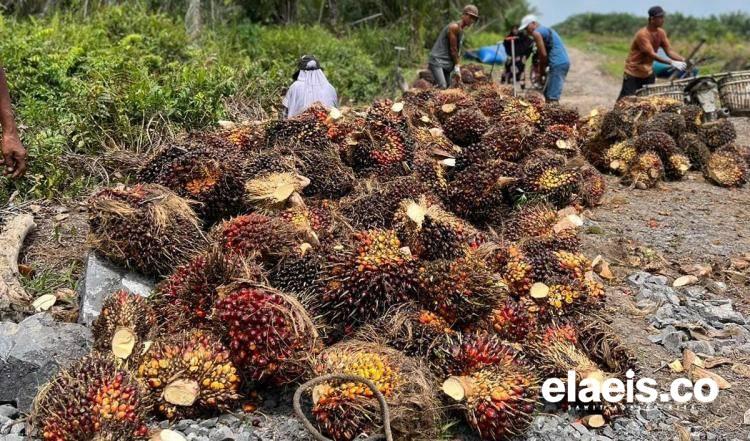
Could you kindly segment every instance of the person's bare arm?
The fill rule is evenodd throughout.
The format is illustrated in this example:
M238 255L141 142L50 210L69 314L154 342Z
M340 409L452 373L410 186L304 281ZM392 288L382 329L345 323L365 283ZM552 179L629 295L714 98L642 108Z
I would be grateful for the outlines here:
M535 30L532 34L537 47L537 51L539 55L539 63L538 67L540 76L545 74L548 63L548 54L542 37L540 33Z
M0 163L5 165L4 175L10 174L12 178L17 178L23 175L26 170L26 163L27 153L21 143L16 126L12 109L10 96L4 69L0 66L0 124L2 127L3 136L2 143L2 158L0 158Z
M450 47L451 57L455 65L460 65L459 50L459 40L458 36L460 32L460 26L456 23L452 23L449 27L449 31L448 35Z
M652 61L655 60L660 62L664 64L671 65L671 60L661 56L656 52L652 46L651 42L647 36L638 34L636 38L635 44L640 52L649 56Z
M667 37L666 33L663 33L662 47L667 55L668 55L670 59L678 61L687 61L673 49L669 40Z

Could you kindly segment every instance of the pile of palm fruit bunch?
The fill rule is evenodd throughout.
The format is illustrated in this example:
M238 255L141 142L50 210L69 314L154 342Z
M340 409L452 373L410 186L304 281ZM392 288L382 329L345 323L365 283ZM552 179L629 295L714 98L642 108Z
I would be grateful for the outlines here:
M548 105L536 95L515 98L509 90L480 79L459 89L411 91L399 101L381 100L364 109L328 110L316 105L292 119L242 123L222 131L196 133L173 141L145 159L136 184L97 191L90 199L91 246L126 268L150 274L159 281L148 299L124 291L111 294L94 325L94 354L59 374L39 396L34 426L45 439L149 439L154 420L205 417L242 408L242 404L324 375L307 398L307 416L327 438L342 441L380 433L385 428L379 399L387 403L395 439L436 439L447 418L462 420L484 440L501 440L522 434L543 404L538 390L544 377L575 369L581 379L620 375L634 366L632 355L604 325L583 326L603 304L604 286L581 249L577 233L583 208L598 204L605 190L603 177L578 155L583 135L576 110ZM610 410L602 415L614 419L618 412Z
M689 170L700 171L707 181L722 187L742 187L748 179L748 147L736 143L736 132L732 121L726 118L704 123L703 109L696 105L688 104L669 98L655 96L624 99L618 102L612 110L607 112L594 111L582 125L584 132L582 150L589 161L601 171L620 175L624 184L644 189L653 187L663 180L677 181L682 179Z

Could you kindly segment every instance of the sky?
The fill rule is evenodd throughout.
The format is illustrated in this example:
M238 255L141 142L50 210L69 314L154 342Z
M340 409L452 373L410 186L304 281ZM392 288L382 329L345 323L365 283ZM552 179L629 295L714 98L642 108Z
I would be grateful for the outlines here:
M649 7L656 5L662 6L668 12L680 12L686 15L702 16L737 11L744 11L750 13L750 0L608 0L529 0L530 4L536 8L539 13L540 22L550 25L559 23L569 16L579 13L588 12L627 12L645 16Z

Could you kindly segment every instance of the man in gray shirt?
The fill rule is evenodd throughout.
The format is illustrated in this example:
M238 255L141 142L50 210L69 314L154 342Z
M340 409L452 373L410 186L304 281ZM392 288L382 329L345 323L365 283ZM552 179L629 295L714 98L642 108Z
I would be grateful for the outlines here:
M463 8L461 20L457 22L453 22L444 27L440 33L430 53L429 62L429 67L434 79L436 85L444 90L449 86L451 73L460 77L460 51L463 41L463 30L476 22L479 17L479 12L477 7L473 5L468 5Z

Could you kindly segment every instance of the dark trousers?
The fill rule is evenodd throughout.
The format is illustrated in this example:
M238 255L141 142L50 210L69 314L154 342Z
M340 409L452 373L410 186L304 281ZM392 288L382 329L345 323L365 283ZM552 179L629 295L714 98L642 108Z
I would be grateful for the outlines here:
M645 78L639 78L624 74L622 88L619 96L618 101L624 97L629 96L635 95L637 91L646 85L655 84L655 74L652 73L649 77Z
M454 68L452 67L445 68L435 64L429 63L429 68L433 76L434 81L436 86L442 89L447 89L450 84L451 74Z

